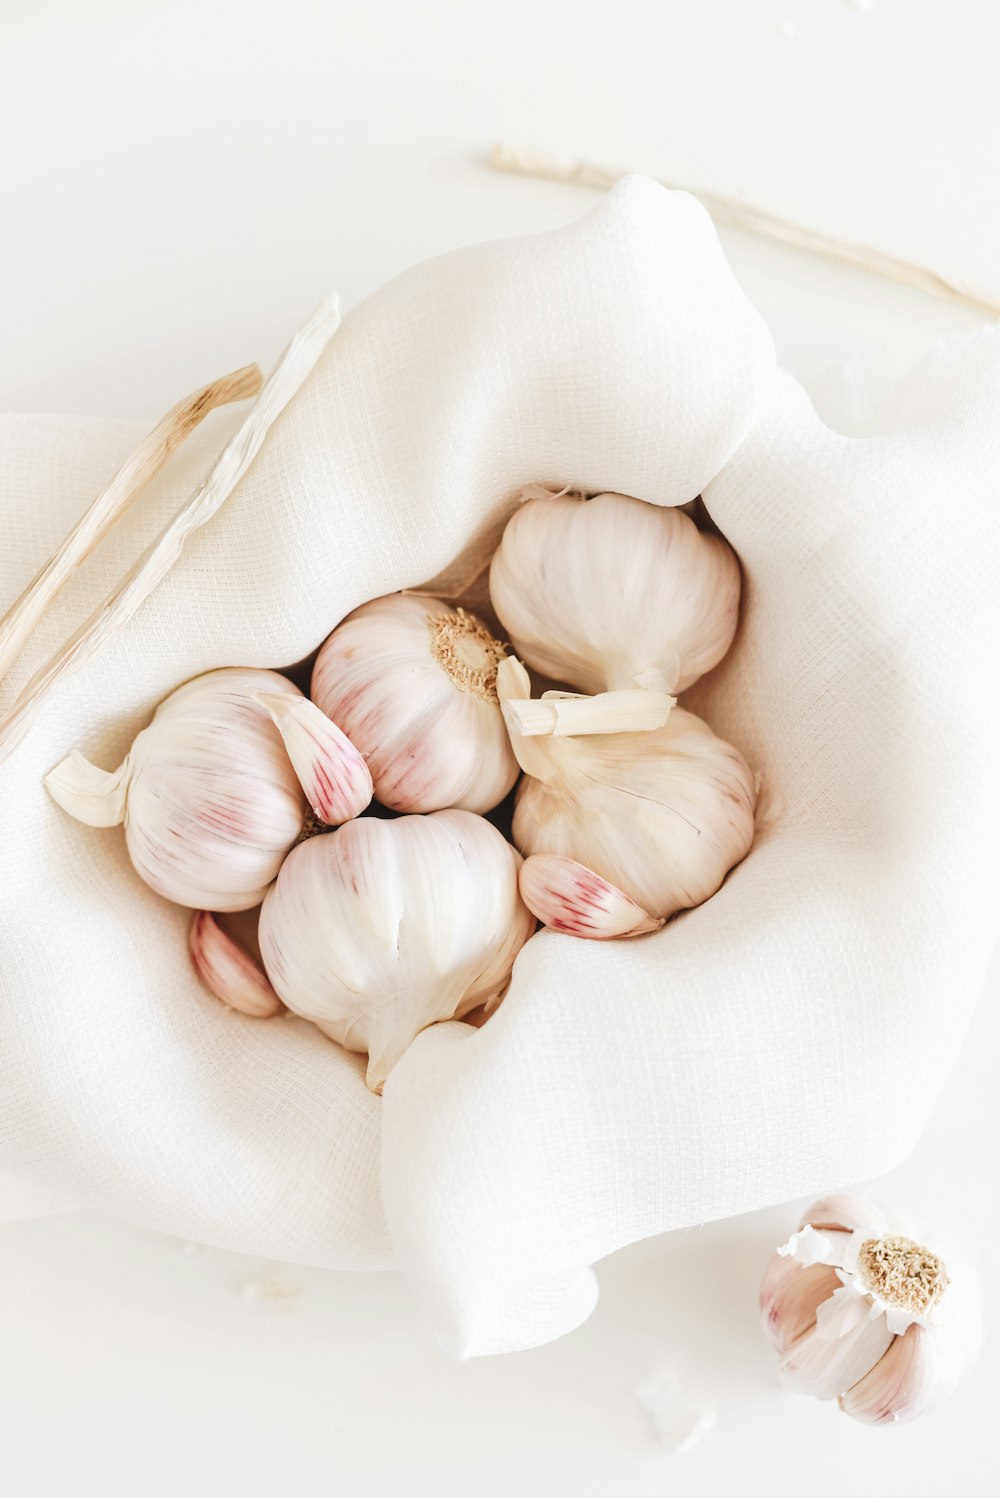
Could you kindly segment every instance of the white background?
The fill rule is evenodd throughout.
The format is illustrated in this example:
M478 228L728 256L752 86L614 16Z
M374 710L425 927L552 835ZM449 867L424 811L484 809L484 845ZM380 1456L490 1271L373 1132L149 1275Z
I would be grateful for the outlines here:
M1000 303L1000 115L995 80L1000 14L992 0L877 0L870 10L838 0L596 0L348 4L2 0L0 243L0 407L156 417L182 393L251 358L267 364L323 293L337 287L348 305L413 261L479 239L546 228L580 215L594 199L586 191L490 174L484 156L494 138L607 161L746 197L825 230L930 264ZM635 1246L600 1265L602 1301L587 1326L554 1346L500 1360L450 1364L430 1343L400 1279L268 1266L137 1231L0 1179L0 1306L0 1489L6 1498L166 1498L175 1494L312 1495L609 1495L982 1493L1000 1477L991 1431L999 1390L995 1346L953 1402L914 1427L880 1432L854 1426L832 1408L780 1394L756 1321L755 1286L763 1263L796 1214L785 1207ZM834 425L862 420L883 386L942 336L976 327L976 314L732 232L722 237L738 276L774 329L780 355ZM1000 1222L995 1190L1000 976L994 971L957 1069L912 1160L882 1184L886 1197L964 1237L988 1279ZM662 1364L676 1369L694 1395L722 1410L714 1432L681 1458L659 1450L632 1389Z

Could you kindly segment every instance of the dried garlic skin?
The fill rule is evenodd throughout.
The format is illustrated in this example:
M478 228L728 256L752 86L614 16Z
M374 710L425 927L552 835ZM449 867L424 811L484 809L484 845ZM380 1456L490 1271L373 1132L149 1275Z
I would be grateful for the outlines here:
M512 712L507 719L516 752L526 774L517 791L512 839L524 855L556 854L582 865L618 889L643 912L658 920L702 903L717 891L728 871L746 855L754 836L755 777L740 754L694 715L675 707L663 728L637 733L618 733L576 738L520 737ZM528 696L529 686L523 667L511 658L500 667L499 692L504 703Z
M813 1203L799 1228L771 1259L761 1283L760 1302L765 1331L781 1357L779 1378L786 1389L824 1399L837 1399L843 1411L866 1424L905 1423L948 1396L979 1354L982 1314L976 1282L960 1265L949 1275L942 1257L893 1227L883 1209L866 1197L842 1194Z
M684 512L616 494L602 494L586 501L572 496L536 497L525 502L507 524L490 570L491 600L518 656L543 675L589 694L639 687L672 694L683 691L722 659L731 644L738 620L742 576L735 553L721 537L700 531Z
M367 1083L379 1094L394 1064L421 1029L438 1021L459 1018L480 1005L494 1006L506 991L515 957L536 926L518 892L519 854L488 821L463 810L446 810L390 820L363 818L304 842L288 856L260 914L259 939L267 975L284 1004L349 1050L368 1053Z
M510 790L519 774L496 696L496 669L505 652L477 617L432 598L402 592L369 602L349 614L323 644L314 668L310 695L363 753L373 778L376 798L388 808L405 812L429 812L450 807L484 813L498 804Z

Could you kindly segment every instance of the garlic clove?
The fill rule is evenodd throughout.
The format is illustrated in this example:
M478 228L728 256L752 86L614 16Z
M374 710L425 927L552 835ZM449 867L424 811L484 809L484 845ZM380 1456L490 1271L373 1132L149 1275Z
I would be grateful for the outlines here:
M635 936L658 930L664 923L662 919L652 917L615 886L576 861L557 855L540 854L529 856L522 865L519 876L520 892L526 906L544 925L566 934L595 939Z
M799 1336L786 1350L779 1367L779 1375L784 1388L823 1399L835 1398L853 1387L883 1356L894 1338L884 1315L871 1316L867 1305L851 1289L842 1286L817 1307L815 1328ZM835 1318L839 1329L835 1336L829 1323ZM846 1314L850 1319L846 1326L841 1318ZM800 1269L801 1274L815 1272Z
M883 1356L868 1373L841 1396L839 1402L845 1412L861 1422L872 1424L908 1422L951 1395L978 1352L978 1338L968 1339L966 1327L954 1320L934 1325L911 1324L903 1334L896 1336Z
M279 732L307 800L320 821L328 825L339 825L361 814L371 802L373 795L372 777L364 758L347 737L325 713L307 698L259 691L254 693L256 700L266 709Z
M815 1328L817 1312L820 1305L834 1294L841 1283L835 1270L826 1264L804 1267L793 1259L774 1255L763 1278L760 1289L760 1307L764 1329L776 1350L782 1354L786 1353L798 1339Z
M590 696L558 692L545 692L540 699L519 699L510 704L508 721L512 721L521 735L528 737L547 735L589 735L606 733L647 731L664 726L677 699L663 692L636 689L608 692Z
M189 935L189 952L197 974L206 988L225 1005L251 1017L260 1018L270 1017L283 1011L285 1007L268 980L263 970L243 948L225 931L214 914L207 911L198 911L193 918Z
M925 1387L934 1382L935 1371L940 1371L939 1362L935 1357L933 1341L926 1328L913 1323L903 1335L896 1337L878 1362L839 1399L840 1408L862 1423L875 1424L904 1421L914 1417L926 1404ZM955 1373L955 1383L962 1372L960 1364ZM941 1397L951 1390L944 1389Z

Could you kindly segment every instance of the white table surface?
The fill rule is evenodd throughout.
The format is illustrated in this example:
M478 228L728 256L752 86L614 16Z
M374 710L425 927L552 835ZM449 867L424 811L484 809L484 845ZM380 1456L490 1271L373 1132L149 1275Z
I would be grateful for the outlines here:
M0 407L155 417L185 391L249 358L269 362L320 295L336 286L348 305L413 261L466 242L565 223L594 201L586 191L489 174L482 157L495 137L587 156L734 193L1000 291L1000 203L994 186L1000 127L995 81L1000 14L991 0L877 0L871 10L837 0L701 0L697 3L382 3L1 0L0 125L6 145L0 205ZM979 1370L950 1404L911 1428L877 1431L855 1426L831 1407L781 1394L756 1320L755 1284L772 1245L787 1234L795 1209L782 1207L633 1246L598 1267L603 1297L589 1324L556 1345L502 1359L452 1364L434 1349L400 1279L269 1266L140 1231L0 1177L0 1489L6 1498L165 1498L169 1495L500 1495L809 1494L980 1494L1000 1478L992 1430L999 1386L994 1326ZM847 424L938 338L977 326L976 314L732 232L722 237L737 274L774 329L780 354L833 424ZM913 1157L879 1185L890 1201L963 1232L987 1277L1000 1226L995 1180L999 973L995 968L954 1074ZM681 1458L660 1450L632 1390L661 1364L675 1368L691 1391L721 1410L714 1432Z

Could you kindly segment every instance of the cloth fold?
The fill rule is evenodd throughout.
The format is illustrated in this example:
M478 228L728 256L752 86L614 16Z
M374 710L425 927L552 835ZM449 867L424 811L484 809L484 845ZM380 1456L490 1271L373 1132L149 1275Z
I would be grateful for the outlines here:
M1000 335L990 333L926 373L876 436L849 440L824 428L796 383L776 369L770 334L731 276L708 218L692 199L632 176L567 229L461 250L410 270L353 310L233 496L118 639L55 696L0 776L0 1167L133 1220L248 1253L359 1270L401 1266L444 1345L461 1357L530 1346L569 1331L594 1307L593 1262L635 1238L826 1189L888 1168L912 1147L945 1076L979 989L997 924L993 854L999 830L991 650L999 633ZM664 505L701 495L745 567L744 613L732 654L684 698L760 770L766 813L753 851L708 904L636 942L596 944L543 932L519 955L509 996L483 1029L446 1023L421 1034L376 1099L363 1085L364 1064L294 1018L258 1023L224 1011L201 991L186 958L187 914L158 899L133 876L119 831L79 827L48 801L41 777L74 746L110 768L173 685L216 665L284 666L305 657L357 603L400 587L473 574L494 543L520 485L532 481L627 493ZM24 416L0 419L0 490L5 496L0 605L13 598L142 434L135 424ZM238 416L215 415L68 588L0 694L0 705L100 597L201 476Z

